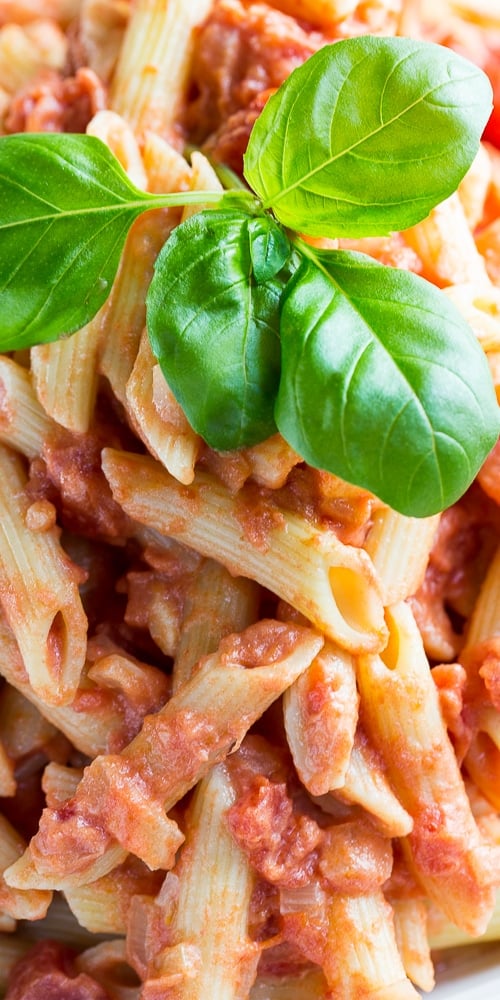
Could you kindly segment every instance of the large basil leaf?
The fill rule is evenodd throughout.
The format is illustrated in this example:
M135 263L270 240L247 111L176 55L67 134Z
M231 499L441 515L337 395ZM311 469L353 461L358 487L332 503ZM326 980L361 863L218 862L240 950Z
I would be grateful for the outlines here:
M194 215L175 230L160 252L147 299L148 330L152 349L174 394L182 406L192 426L214 448L225 450L252 444L275 432L273 409L280 371L279 304L285 282L280 273L290 253L290 246L284 234L268 216L253 217L237 211L207 210Z
M151 205L151 197L135 188L116 159L102 142L89 136L48 134L40 135L25 134L3 137L0 141L0 350L9 350L56 339L81 327L95 314L108 296L128 229L136 217Z
M317 262L305 259L290 282L284 295L281 321L282 373L276 409L276 422L283 436L312 465L332 471L350 482L369 489L398 511L415 516L427 516L451 504L466 490L496 439L500 428L499 413L485 356L465 321L441 292L414 274L385 267L360 253L318 251Z
M378 38L362 36L325 46L299 67L270 99L253 127L244 164L245 177L265 204L284 225L311 235L355 237L405 229L424 218L431 208L454 191L473 160L485 124L491 111L491 87L486 76L475 66L445 47L403 38Z

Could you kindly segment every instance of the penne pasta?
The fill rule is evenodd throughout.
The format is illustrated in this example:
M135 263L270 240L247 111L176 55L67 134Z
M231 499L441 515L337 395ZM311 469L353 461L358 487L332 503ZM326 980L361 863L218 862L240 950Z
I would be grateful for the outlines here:
M294 606L342 647L352 651L381 648L386 634L378 581L368 557L362 551L345 546L333 535L320 534L299 518L271 508L268 516L279 523L267 531L268 538L264 552L245 537L238 511L245 513L244 494L241 490L236 505L230 494L214 479L200 472L189 489L180 486L148 458L106 450L103 454L103 467L115 498L133 518L192 547L203 555L216 558L231 571L250 577L265 586L274 587L279 596ZM131 485L134 481L139 485L135 493Z
M258 619L259 593L255 583L242 577L233 577L218 563L212 560L204 560L198 573L194 575L186 596L179 640L173 667L173 686L175 690L190 679L198 661L204 656L215 652L224 635L242 631Z
M409 518L386 508L376 512L364 546L370 556L383 588L384 604L389 605L405 599L415 593L423 580L439 522L439 515L429 518Z
M362 806L371 817L378 828L389 837L401 837L410 833L413 827L413 820L401 803L387 777L386 770L380 756L369 743L362 729L358 726L343 785L335 791L335 797L343 802Z
M145 331L142 336L134 366L126 386L126 400L131 419L137 431L150 451L165 467L174 478L187 485L193 481L195 464L201 450L201 440L190 426L182 410L170 390L152 353Z
M11 867L7 876L10 884L22 887L30 884L51 885L55 888L87 884L110 871L124 860L124 852L132 851L151 868L170 868L183 837L175 821L165 815L206 772L240 742L250 726L310 663L323 644L322 638L311 630L269 622L258 625L225 640L216 654L204 660L190 681L183 685L159 713L147 717L140 732L121 755L96 757L81 781L64 825L69 849L65 856L61 855L59 813L46 812L37 834L21 862ZM99 829L94 827L94 845L88 844L88 823L98 818ZM134 825L130 825L131 808L135 815Z
M173 990L177 1000L201 1000L211 996L227 1000L237 997L241 984L254 980L261 947L249 937L250 900L254 884L254 874L246 857L232 838L226 822L226 813L235 797L228 774L221 763L199 784L189 812L186 841L174 872L166 877L178 879L175 903L165 915L170 925L170 944L153 957L154 973L146 976L145 995L161 994L161 990Z
M67 429L79 433L85 433L89 428L93 413L97 389L98 320L76 333L73 337L52 343L32 348L31 368L33 375L33 385L39 400L46 414ZM65 392L61 393L61 384L67 387Z
M0 441L15 449L31 460L41 452L45 440L49 437L54 425L52 421L38 401L29 371L10 358L2 356L0 360Z
M430 949L427 930L427 908L424 900L416 898L392 899L396 940L406 973L411 982L426 992L431 992L435 985L435 974Z
M328 908L330 954L325 963L325 971L330 989L347 998L353 998L362 991L373 1000L382 995L389 1000L405 1000L419 996L406 975L397 947L391 908L384 898L382 892L375 892L361 897L337 897Z
M193 32L195 28L205 17L211 8L212 0L194 0L187 6L179 0L171 0L167 4L158 0L153 5L147 0L139 0L134 6L125 36L114 75L110 98L113 109L125 117L139 134L148 129L166 135L174 124L179 111L179 104L184 99Z
M454 923L470 933L480 933L485 929L492 906L492 888L488 873L488 853L474 821L460 775L458 765L441 717L436 693L418 630L409 607L402 603L392 607L390 614L391 637L387 649L380 657L359 657L358 681L365 708L365 721L369 734L384 757L389 774L402 804L412 817L414 825L405 842L410 865L418 882ZM441 847L435 852L430 845L439 843ZM374 709L383 702L384 713ZM437 859L429 864L430 856Z
M413 227L405 231L405 240L417 253L423 262L425 276L440 287L454 284L473 283L480 286L489 284L484 260L477 249L459 195L455 194L432 210L428 217Z
M353 657L327 642L311 665L284 694L284 720L287 738L297 771L303 783L312 795L320 796L344 785L353 747L358 717L358 699Z
M0 582L4 612L19 644L31 686L36 693L51 704L68 703L75 694L84 662L87 622L77 589L78 572L62 550L51 518L45 530L31 530L26 521L31 502L24 493L25 477L20 462L12 452L2 446L0 452ZM37 598L43 592L43 602Z

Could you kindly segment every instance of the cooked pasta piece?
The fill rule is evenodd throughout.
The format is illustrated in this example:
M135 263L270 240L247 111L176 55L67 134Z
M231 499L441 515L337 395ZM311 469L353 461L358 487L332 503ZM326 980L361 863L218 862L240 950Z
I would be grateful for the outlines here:
M87 947L75 960L76 970L91 977L104 990L106 996L116 997L120 1000L129 1000L131 992L133 997L136 990L134 975L127 962L125 941L120 938L100 942L92 947Z
M320 796L344 785L353 747L358 717L358 697L356 687L356 675L352 657L328 641L311 665L284 694L284 718L287 737L297 771L303 783L312 795Z
M484 144L480 144L479 149L471 166L462 180L457 190L469 228L473 232L483 219L485 204L492 175L491 159Z
M66 555L59 543L58 533L50 519L46 530L31 530L26 521L31 504L25 492L25 476L19 459L7 449L0 445L0 588L3 608L19 645L31 686L41 698L51 704L62 704L70 702L76 691L85 659L87 623L78 591L79 572Z
M223 191L223 186L217 174L207 158L200 152L195 150L191 155L191 164L190 189L194 191ZM182 217L182 221L184 221L204 208L208 207L201 203L196 205L187 205L183 208Z
M358 677L367 731L384 758L391 781L402 804L412 817L414 826L405 841L410 867L418 882L449 918L468 933L481 933L487 925L494 903L492 868L495 862L474 821L457 762L440 713L437 693L423 648L421 637L409 606L401 603L392 607L389 614L390 636L388 647L378 656L359 656Z
M144 330L132 372L126 386L126 397L128 412L138 434L144 441L150 453L156 457L165 467L169 473L181 483L188 484L193 481L195 464L200 452L202 444L201 439L193 430L171 391L152 353L147 334Z
M394 917L396 939L406 973L409 979L418 987L429 993L435 986L435 977L427 931L427 915L428 909L425 901L421 898L411 896L405 899L401 898L391 899Z
M126 399L132 422L151 454L158 458L169 472L182 483L189 484L194 479L194 467L202 446L201 438L195 433L169 387L152 353L146 331L144 330L135 364L126 387ZM192 156L192 166L189 176L189 187L194 190L222 190L222 186L213 169L202 154L194 152ZM202 205L183 208L182 220L199 211Z
M125 696L126 691L115 683L99 685L99 658L94 664L96 683L88 680L88 669L84 670L71 705L58 705L50 703L35 693L29 681L18 646L2 612L0 616L0 672L5 679L36 707L40 714L68 738L81 753L93 757L100 753L111 752L123 747L139 727L142 716ZM161 705L162 694L158 705L158 674L142 713ZM142 676L144 681L153 679L150 673ZM145 686L144 682L141 686L143 694ZM88 668L93 667L89 660Z
M108 82L115 67L130 12L130 5L128 0L79 0L79 38L85 54L87 64L103 81Z
M467 626L465 650L500 633L500 547L494 555L484 579Z
M122 116L108 109L103 109L96 113L87 126L86 133L98 138L108 146L136 187L140 189L147 189L148 179L138 142L130 125Z
M31 348L31 368L33 376L33 384L38 398L45 412L55 421L69 430L79 433L85 433L89 428L93 413L97 389L97 364L99 340L99 320L96 319L69 338Z
M227 826L226 814L236 797L224 764L219 764L200 782L187 816L186 839L178 862L171 876L177 879L175 902L171 902L163 918L168 925L168 944L155 955L143 987L144 1000L160 996L162 990L174 989L176 1000L237 1000L243 987L246 991L255 977L257 964L262 947L249 937L250 899L256 878L246 856L233 839Z
M184 98L194 29L205 17L211 9L213 0L191 0L189 6L180 0L171 0L166 4L160 0L139 0L134 4L113 78L110 99L112 108L127 119L140 136L148 129L165 136L173 127L179 114L181 102Z
M335 798L343 802L362 806L370 816L377 827L389 837L402 837L411 832L413 825L412 818L402 805L387 777L382 759L370 744L362 728L358 726L343 785L334 791Z
M445 919L438 907L432 904L428 908L428 932L430 945L433 950L439 950L500 940L500 893L497 893L495 907L485 932L480 937L468 935L453 924Z
M404 232L405 241L416 251L423 263L423 275L439 287L443 287L452 284L474 283L480 286L489 283L484 261L475 244L459 195L455 193L431 211L426 219Z
M223 640L216 653L203 659L191 680L183 685L159 713L146 717L139 734L120 755L97 757L87 769L74 798L61 810L46 810L42 816L39 830L20 862L9 869L9 884L21 887L35 885L65 888L94 881L124 861L124 851L133 852L152 868L170 868L183 837L175 821L165 815L205 773L239 744L251 725L308 666L323 644L323 639L310 629L263 621Z
M32 382L32 378L29 371L8 357L0 356L0 441L31 459L40 454L44 441L49 435L54 426L53 422L38 401Z
M152 131L146 131L141 148L143 162L147 177L147 187L150 192L155 193L179 191L192 189L192 170L186 158L170 143L166 139Z
M328 904L328 918L329 930L327 955L323 966L329 987L345 1000L355 1000L363 995L369 1000L408 1000L419 996L406 975L396 942L392 910L380 890L360 896L337 896Z
M173 685L174 691L188 680L201 657L214 652L225 635L242 631L257 620L260 594L257 585L245 578L231 576L221 564L209 559L202 562L199 572L194 575L186 595L179 642L173 666Z
M360 549L344 545L334 534L318 531L301 518L269 505L255 509L251 494L248 498L242 489L236 499L213 477L199 471L190 487L181 486L160 466L147 457L106 449L103 453L103 468L116 500L130 516L166 535L181 541L208 557L216 559L237 575L245 575L266 586L292 605L341 646L352 651L382 648L386 635L378 580L368 556ZM264 543L254 542L252 536L265 531Z
M88 885L67 887L64 896L71 911L77 920L79 925L93 934L120 935L124 936L127 932L131 907L136 896L153 896L161 889L162 873L153 872L131 854L124 861L110 872Z
M18 859L25 847L23 839L12 826L8 820L0 812L0 913L5 914L13 920L38 920L45 917L53 895L49 890L39 889L22 890L14 888L5 883L3 876L5 869Z
M250 467L252 479L258 484L271 489L277 489L283 486L292 468L301 461L300 457L278 433L260 443L246 449L245 458Z
M63 69L67 58L68 44L65 36L52 20L41 20L40 16L22 27L15 23L8 23L0 28L0 85L10 96L31 81L42 68ZM0 24L2 19L0 6Z
M479 24L486 29L500 30L500 13L496 7L495 0L450 0L450 5L453 11L470 22Z
M70 798L75 794L78 784L82 777L83 769L65 766L56 762L50 762L45 768L43 773L42 786L46 799L47 805L52 808L56 808L63 805L66 800Z
M119 269L109 297L99 314L100 320L101 342L99 369L108 379L115 395L123 405L127 407L127 384L133 370L146 320L145 296L153 274L154 260L174 225L180 221L181 210L172 209L148 212L135 222L127 238ZM142 157L148 189L153 192L163 191L168 192L186 189L190 184L191 169L184 158L171 146L149 130L146 134Z
M384 603L390 605L415 593L423 580L429 559L429 556L439 523L439 515L427 518L414 518L406 517L388 508L383 508L374 513L372 526L363 546L370 556L382 585Z
M485 352L499 351L500 343L500 290L492 284L482 284L466 283L458 285L451 285L444 290L446 294L454 303L467 321L479 340Z

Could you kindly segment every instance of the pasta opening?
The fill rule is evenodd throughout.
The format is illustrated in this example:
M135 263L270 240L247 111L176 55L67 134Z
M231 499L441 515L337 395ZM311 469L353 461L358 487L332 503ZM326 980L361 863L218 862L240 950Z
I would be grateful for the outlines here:
M388 628L388 640L386 646L379 654L380 658L386 667L392 671L396 669L398 665L400 654L400 633L394 620L390 613L386 613L386 621Z
M66 621L62 611L58 610L52 621L50 628L47 635L46 645L47 649L47 664L49 671L55 678L61 675L68 649L68 630Z
M329 569L329 579L333 598L340 614L350 628L357 632L364 633L372 631L377 617L378 601L373 589L371 582L367 581L360 573L347 567L336 566Z

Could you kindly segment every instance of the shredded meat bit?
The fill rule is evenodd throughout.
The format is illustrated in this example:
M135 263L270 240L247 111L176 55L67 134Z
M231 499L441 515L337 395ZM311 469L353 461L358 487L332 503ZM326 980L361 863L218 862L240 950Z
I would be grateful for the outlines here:
M31 500L49 499L58 510L58 520L65 527L76 533L106 540L126 537L129 532L129 519L112 497L110 488L101 470L101 453L104 431L74 434L61 428L45 443L42 457L34 460L31 465L28 492Z
M492 705L500 712L500 643L496 637L490 641L492 647L487 653L479 670L479 674L483 680L487 691L490 697Z
M300 912L285 914L282 919L282 926L283 937L290 947L297 950L300 955L317 965L324 966L326 958L326 952L328 944L328 917L324 908L317 911Z
M275 92L275 88L270 88L263 91L254 98L246 108L238 109L204 142L203 150L209 158L228 167L237 174L243 174L243 159L254 123L263 109L269 97Z
M336 824L300 792L291 761L284 754L261 737L246 737L240 749L226 762L236 794L236 800L227 813L228 825L233 837L248 857L261 879L280 889L293 890L316 882L320 891L324 888L351 895L375 891L389 878L392 866L391 840L357 820ZM259 898L270 921L276 920L272 896L266 898L261 890Z
M47 940L36 945L12 967L9 977L5 1000L110 1000L109 995L102 985L86 973L78 972L75 966L76 953L60 944Z
M76 70L75 76L65 77L55 70L45 70L33 81L15 95L12 100L3 124L6 133L30 132L84 132L88 123L95 114L106 107L106 94L102 83L94 72L86 66Z
M185 115L185 125L190 141L198 145L205 142L204 150L215 160L228 166L237 173L242 172L244 154L252 126L269 96L279 87L292 71L325 44L349 36L363 34L391 34L396 31L401 0L370 0L356 5L350 15L320 31L308 23L263 3L249 3L244 0L219 0L196 33L191 76L191 92Z
M392 857L391 840L368 826L364 820L355 820L329 827L324 836L319 863L319 872L327 884L333 891L348 895L369 894L381 886L390 876L392 868Z
M249 626L242 632L228 635L221 642L219 648L221 662L226 663L236 662L246 668L253 668L276 662L291 654L300 637L301 627L275 621L264 619Z
M228 824L233 836L248 856L254 868L265 878L272 883L288 887L294 887L306 884L310 880L317 862L317 849L323 834L313 819L303 815L294 815L292 802L288 795L285 784L274 784L264 777L256 777L249 791L228 811Z
M439 664L432 669L432 676L438 692L441 713L448 731L453 739L455 750L460 760L463 758L469 738L468 731L463 718L464 696L467 679L466 672L461 664L457 663Z
M250 466L242 452L237 452L227 460L225 456L206 449L199 465L220 478L235 496L235 512L245 537L257 548L264 552L269 548L271 531L284 526L286 512L296 515L318 528L333 532L343 544L359 547L363 545L372 523L373 513L383 505L370 491L347 483L331 473L310 467L301 462L291 469L283 486L272 488L258 484L252 480Z
M198 144L214 133L236 112L247 109L262 92L278 87L292 71L325 43L325 36L317 31L306 30L295 19L262 3L253 3L249 6L237 0L220 0L197 33L192 61L191 84L191 98L186 111L186 124L191 140Z
M349 484L330 473L301 464L292 469L283 488L270 493L276 498L276 502L284 509L299 513L312 523L328 530L332 530L342 543L362 547L370 527L373 513L382 503L367 490Z
M463 701L462 720L465 732L464 745L462 749L462 757L469 748L470 744L481 728L481 719L484 709L492 706L498 710L500 706L500 636L494 636L467 648L462 653L460 661L466 677Z

